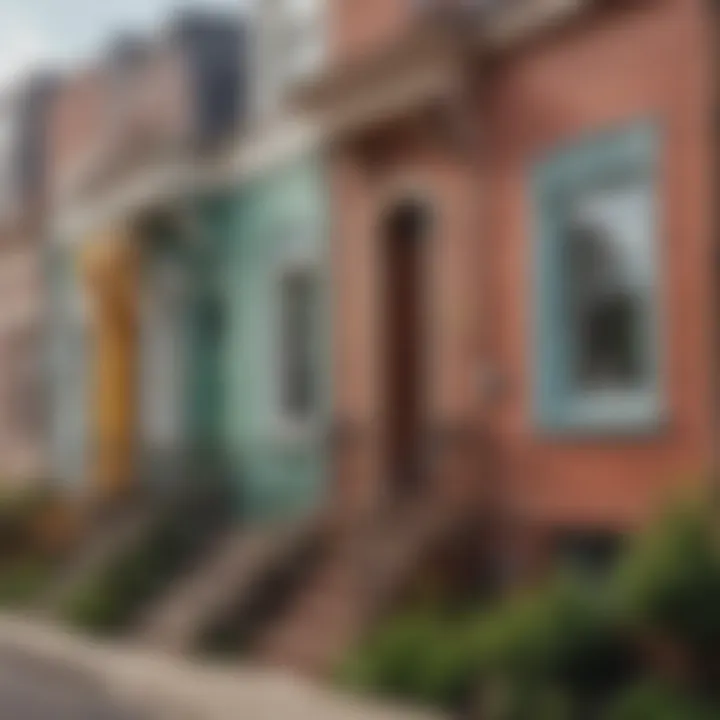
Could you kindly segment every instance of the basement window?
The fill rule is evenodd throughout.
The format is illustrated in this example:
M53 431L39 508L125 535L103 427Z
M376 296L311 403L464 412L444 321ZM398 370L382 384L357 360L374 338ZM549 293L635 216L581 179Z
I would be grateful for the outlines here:
M605 579L615 569L625 546L625 539L620 533L598 530L561 531L556 539L555 548L555 556L562 570L578 577L589 579Z
M596 139L561 152L539 167L535 182L539 224L536 305L538 309L536 403L540 423L548 428L596 430L634 429L656 423L660 411L657 268L657 225L655 172L657 148L656 132L646 126Z

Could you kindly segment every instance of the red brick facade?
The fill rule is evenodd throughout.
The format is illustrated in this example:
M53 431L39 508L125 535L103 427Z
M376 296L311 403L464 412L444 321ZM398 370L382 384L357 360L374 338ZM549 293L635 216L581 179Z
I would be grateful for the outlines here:
M713 335L712 67L709 10L701 0L660 0L622 9L613 3L472 66L465 102L454 114L421 110L340 138L333 156L333 262L336 289L335 360L336 416L352 430L338 465L341 485L354 499L382 494L383 385L381 377L382 275L380 219L384 210L397 199L422 198L430 206L434 221L425 248L424 310L426 319L423 453L431 459L433 483L478 502L489 491L514 521L534 535L535 529L621 528L637 522L666 497L671 487L697 481L712 463L714 378ZM661 130L659 221L663 386L668 408L660 428L647 434L550 436L536 426L533 419L534 241L537 231L532 202L532 174L536 161L554 150L610 128L651 119ZM337 60L360 56L402 34L402 3L335 1L333 17Z

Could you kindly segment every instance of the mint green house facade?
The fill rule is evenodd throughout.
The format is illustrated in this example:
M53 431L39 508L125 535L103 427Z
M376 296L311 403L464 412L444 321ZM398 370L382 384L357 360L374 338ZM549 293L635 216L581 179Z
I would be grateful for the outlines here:
M326 479L324 441L330 395L329 314L329 287L326 210L320 159L307 155L252 176L241 185L230 210L219 271L223 300L223 333L220 364L220 432L231 473L240 490L243 517L250 520L266 520L312 510L322 500Z
M330 308L325 193L320 157L308 153L186 199L185 226L174 221L143 227L138 291L137 430L134 465L143 483L160 484L171 490L174 483L202 481L209 473L223 472L232 484L238 503L238 517L244 521L267 521L311 511L322 502L326 485L325 439L330 401ZM89 331L91 308L83 303L76 249L57 246L47 260L52 292L53 439L57 473L75 483L84 476L85 465L92 454L87 414L92 406Z
M224 189L202 193L185 199L181 212L163 225L147 226L143 239L140 303L140 433L145 472L149 482L168 484L195 481L198 476L216 475L223 470L222 416L224 407L222 354L226 343L225 319L228 314L223 271L227 244L230 237L235 198Z

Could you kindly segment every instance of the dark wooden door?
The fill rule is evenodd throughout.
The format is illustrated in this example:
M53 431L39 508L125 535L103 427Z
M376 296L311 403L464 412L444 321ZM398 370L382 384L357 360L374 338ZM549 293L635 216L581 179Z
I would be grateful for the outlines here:
M421 435L422 429L424 333L423 292L423 220L420 212L414 205L397 210L388 221L386 244L386 285L384 313L385 323L384 347L386 358L384 397L386 410L387 454L389 480L393 486L394 494L406 495L417 490L421 481Z

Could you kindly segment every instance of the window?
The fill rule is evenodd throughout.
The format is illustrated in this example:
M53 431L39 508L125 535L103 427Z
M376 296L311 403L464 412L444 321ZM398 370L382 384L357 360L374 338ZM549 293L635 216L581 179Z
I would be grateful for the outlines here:
M658 420L659 409L656 266L655 259L657 247L655 192L656 133L649 127L640 127L563 151L539 167L536 186L540 229L538 266L539 352L538 406L541 424L561 427L609 429L651 424Z
M625 538L618 533L610 531L587 529L563 531L559 533L555 541L555 556L562 568L566 571L583 578L601 580L607 577L616 566L625 546Z
M272 114L282 108L286 94L293 84L306 78L318 70L325 54L325 15L324 0L263 0L257 6L257 23L255 40L258 44L256 76L257 88L257 99L260 114Z
M310 75L318 69L324 53L324 27L321 0L288 0L287 8L288 48L286 73L289 81L300 80Z
M317 403L317 392L315 367L316 315L316 285L314 273L309 269L297 268L286 271L282 274L280 286L280 358L280 400L282 416L292 423L303 423L311 419L315 414Z

